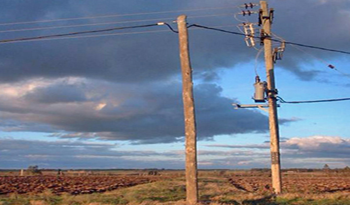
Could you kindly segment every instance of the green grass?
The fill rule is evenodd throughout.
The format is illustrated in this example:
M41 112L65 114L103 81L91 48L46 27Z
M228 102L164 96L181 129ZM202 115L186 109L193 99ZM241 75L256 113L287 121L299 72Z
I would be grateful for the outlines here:
M161 181L115 190L110 192L85 195L77 195L77 196L66 194L59 196L53 194L49 191L36 195L24 195L12 194L6 197L0 197L0 205L115 205L120 204L124 205L131 204L154 205L158 204L169 205L185 205L186 191L184 177L180 178L166 179ZM309 194L297 193L283 194L277 197L272 196L268 193L255 193L238 190L231 185L226 178L217 176L213 177L205 177L199 178L199 198L202 204L223 205L229 204L260 205L303 205L325 205L332 204L350 205L350 197L348 193L341 193L325 194L313 193Z

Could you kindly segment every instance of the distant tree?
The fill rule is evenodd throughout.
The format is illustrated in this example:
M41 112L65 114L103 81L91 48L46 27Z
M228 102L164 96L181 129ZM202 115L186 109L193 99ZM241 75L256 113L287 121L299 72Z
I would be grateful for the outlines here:
M350 167L348 166L346 166L343 170L346 172L350 172Z
M37 175L41 175L42 174L37 165L33 165L35 166L29 166L27 170L28 174Z
M328 164L325 164L323 168L323 171L330 171L331 170Z

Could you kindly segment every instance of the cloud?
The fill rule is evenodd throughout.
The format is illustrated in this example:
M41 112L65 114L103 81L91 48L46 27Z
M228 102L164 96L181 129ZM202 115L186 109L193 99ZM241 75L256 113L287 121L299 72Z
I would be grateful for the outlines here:
M142 150L124 150L122 145L108 142L76 141L67 140L51 141L27 140L17 140L9 138L6 139L0 138L0 152L1 156L0 161L2 168L24 168L36 164L43 168L142 168L148 168L152 167L174 169L184 169L184 159L185 155L184 150L169 150L160 152L151 150L146 147ZM306 138L290 138L286 143L282 143L282 168L322 168L324 164L328 164L332 168L343 168L350 165L349 152L350 140L345 138L326 136L311 136ZM210 151L202 147L198 149L198 160L199 168L217 169L221 168L226 169L237 169L266 168L270 168L270 152L266 148L270 145L267 143L243 146L227 146L228 150L222 150L223 146L215 146L221 149L214 150L215 145L210 146Z
M0 161L2 168L25 168L31 165L38 165L42 168L62 168L66 169L77 168L118 168L123 169L132 168L136 168L140 169L147 168L183 169L185 164L185 155L184 150L170 150L163 152L158 152L145 149L141 151L135 150L124 151L119 144L75 141L64 140L56 141L22 140L5 139L0 139L0 152L1 156ZM247 151L218 151L200 150L198 153L198 160L199 168L245 168L265 166L263 162L267 160L261 160L262 156L268 158L267 153Z
M56 84L54 85L49 87L39 88L36 89L32 92L27 93L24 97L25 99L23 100L26 100L38 103L46 103L50 104L57 103L81 102L82 102L87 100L83 90L79 89L77 86L66 84Z
M316 158L314 157L345 158L349 159L350 149L350 139L343 138L339 137L323 136L312 136L307 138L292 138L283 143L282 144L282 149L286 149L286 154L289 154L295 157L309 157Z
M317 155L321 155L322 157L325 155L332 157L337 157L346 156L350 152L348 148L350 147L350 139L338 137L326 136L309 136L311 137L301 138L295 137L293 138L285 139L281 142L280 142L282 150L288 154L290 153L300 155L302 158L309 154L313 157ZM219 144L207 145L209 147L216 147L238 149L270 149L270 143L271 142L267 141L262 144L233 145L223 145Z
M87 142L61 141L54 141L24 140L0 139L0 151L1 155L0 162L2 164L2 168L26 168L31 165L39 165L40 168L95 168L119 168L123 169L128 168L147 168L156 167L160 168L165 167L173 168L183 167L183 156L174 152L137 151L123 151L119 145L111 143Z
M340 137L324 136L311 136L304 138L300 138L296 137L288 139L280 143L281 145L281 155L283 167L300 167L309 168L313 167L320 168L325 164L332 164L333 167L340 167L342 168L350 164L350 160L349 156L350 152L350 139ZM266 150L267 155L270 148L270 142L265 142L261 144L233 145L221 145L219 144L207 145L207 147L211 147L226 148L236 150L259 150L263 151Z
M242 149L270 149L270 147L268 143L264 143L266 144L259 144L243 145L223 145L217 144L211 145L207 145L207 147L218 147L225 148Z
M131 83L157 81L167 79L179 74L178 39L177 35L169 31L164 33L155 33L69 40L59 40L10 44L4 44L0 53L0 82L14 82L26 79L42 77L48 78L75 77L82 77L106 80L116 82L126 82ZM85 23L97 23L109 21L129 21L153 19L161 19L127 24L132 25L155 23L167 19L175 20L180 13L189 13L188 23L195 23L209 26L226 25L232 25L232 15L241 10L232 7L232 2L226 1L217 2L196 0L191 2L183 1L164 1L151 4L145 1L125 1L121 2L107 1L102 5L91 0L82 2L67 0L50 4L41 0L28 3L14 3L9 1L3 4L1 10L2 15L11 22L90 16L113 14L145 13L154 11L180 10L198 8L198 3L205 8L215 8L222 7L227 9L214 9L206 11L172 12L162 14L126 16L47 23L43 23L36 25L21 25L7 26L6 29L51 26ZM349 50L349 46L344 43L350 40L347 34L350 28L346 21L350 4L347 0L331 1L324 1L322 5L317 1L308 0L299 5L288 1L281 2L275 0L269 2L270 6L275 8L274 31L288 40L312 45ZM231 68L240 63L254 59L255 50L246 47L243 37L206 30L199 29L190 31L190 44L193 67L198 73L203 72L204 78L210 80L215 78L215 74L206 72L220 68ZM292 47L287 47L284 60L277 64L293 73L304 80L310 80L315 78L319 75L320 69L308 68L303 63L310 62L310 57ZM58 33L63 33L82 30L89 30L126 25L124 24L41 31L2 33L4 39ZM325 60L336 58L336 54L311 50L310 52ZM146 29L140 29L134 31L154 31L166 29L161 27ZM195 16L223 14L231 15L201 18ZM238 1L233 4L239 6L245 1ZM256 17L248 19L255 23ZM224 29L237 30L229 27Z
M104 81L80 78L64 78L55 80L35 79L15 84L2 84L0 93L4 96L0 101L2 131L38 131L56 133L50 136L66 138L113 140L128 140L135 144L152 143L169 143L183 140L184 133L182 95L181 84L177 81L134 85L136 84L110 83ZM245 133L264 133L268 131L267 116L257 111L241 109L236 111L231 104L238 101L221 96L222 88L216 84L208 83L201 83L194 87L198 136L200 140L209 140L218 135ZM280 121L281 125L294 121L286 119Z

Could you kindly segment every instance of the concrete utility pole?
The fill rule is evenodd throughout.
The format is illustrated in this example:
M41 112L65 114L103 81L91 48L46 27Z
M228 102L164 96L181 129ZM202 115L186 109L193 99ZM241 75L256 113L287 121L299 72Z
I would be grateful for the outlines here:
M197 167L196 128L195 111L193 93L192 70L190 62L189 52L188 37L188 33L186 19L186 15L182 15L177 18L178 29L179 35L181 68L182 72L183 92L184 115L185 119L185 126L186 148L186 201L187 205L193 205L197 204L198 200L198 180Z
M268 10L268 6L266 1L260 1L261 9L263 13L261 17L263 27L263 31L265 35L265 37L263 41L264 45L265 59L267 78L268 99L269 111L269 121L271 148L271 161L272 183L273 189L276 194L280 194L282 190L281 172L280 163L280 157L279 134L278 119L277 114L276 97L277 91L275 87L274 68L274 64L272 55L271 30L271 24L270 13Z

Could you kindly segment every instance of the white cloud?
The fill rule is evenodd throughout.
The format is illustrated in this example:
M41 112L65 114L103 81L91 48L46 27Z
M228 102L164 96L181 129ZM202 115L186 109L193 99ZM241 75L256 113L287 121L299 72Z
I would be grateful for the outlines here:
M315 168L319 168L328 163L334 167L338 167L342 168L350 165L350 139L342 137L322 136L310 136L305 138L295 137L281 142L281 153L282 163L284 167L294 167ZM270 146L269 141L261 144L233 145L206 145L209 147L225 148L235 150L251 150L250 154L245 153L245 156L250 156L254 161L248 165L253 166L269 165L270 155L269 150ZM261 164L264 160L266 163Z
M345 139L340 137L322 136L310 136L312 137L302 138L297 138L297 137L289 139L283 143L282 144L283 147L288 149L289 148L297 147L294 149L309 150L315 150L322 149L321 146L325 145L329 147L330 146L335 146L340 145L349 146L350 144L350 139Z

